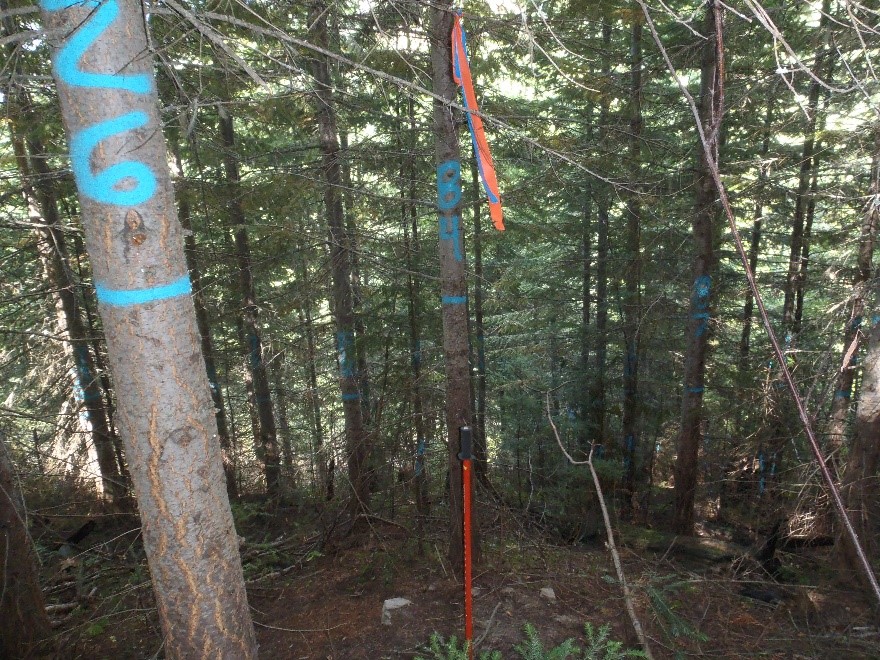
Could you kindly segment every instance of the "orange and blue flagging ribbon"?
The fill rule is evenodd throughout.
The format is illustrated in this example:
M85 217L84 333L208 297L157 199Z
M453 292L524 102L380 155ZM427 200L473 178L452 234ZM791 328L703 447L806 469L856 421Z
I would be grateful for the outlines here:
M452 36L452 64L454 80L461 87L474 149L480 175L489 202L490 214L495 229L504 232L503 215L497 179L489 147L485 135L482 119L478 114L479 110L475 94L467 55L466 36L461 25L461 16L458 12L454 17Z

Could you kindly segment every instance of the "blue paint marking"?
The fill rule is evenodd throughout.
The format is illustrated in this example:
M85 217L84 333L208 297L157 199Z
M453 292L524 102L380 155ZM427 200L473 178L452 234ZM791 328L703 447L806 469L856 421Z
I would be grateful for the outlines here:
M342 393L341 397L343 401L354 401L360 399L360 393Z
M411 363L413 367L420 367L422 358L421 345L421 341L416 339L411 355Z
M456 161L450 160L438 166L437 171L438 205L441 211L447 211L452 209L460 202L462 194L461 181L461 172L460 163Z
M442 304L464 304L468 301L466 296L442 296Z
M873 315L872 318L872 326L874 326L880 323L880 315Z
M851 396L851 392L847 390L837 390L835 393L835 398L842 399L849 399Z
M261 347L259 339L255 333L248 333L247 338L249 349L249 359L252 370L257 369L260 365L262 361L261 356Z
M343 378L351 378L355 376L355 355L353 343L354 337L352 331L345 330L337 332L336 337L340 368L340 376Z
M125 161L111 166L96 175L92 173L90 162L91 153L100 142L114 135L144 126L148 123L148 116L143 111L133 111L122 116L101 122L80 131L71 139L72 170L78 186L82 193L94 201L120 206L133 206L141 204L152 198L157 188L157 181L151 169L143 163L135 161ZM115 187L126 180L132 180L136 186L127 190L120 190Z
M68 84L78 87L91 88L119 89L137 94L147 94L151 88L150 76L146 74L111 74L84 72L77 65L86 52L119 15L119 9L116 0L101 3L89 2L86 6L98 6L90 17L59 51L55 60L56 74ZM78 3L65 3L66 7ZM51 11L43 2L44 8Z
M441 240L447 240L451 242L454 260L460 263L463 259L460 235L460 218L456 215L450 216L441 216L439 219L439 236Z
M188 274L171 283L166 285L143 289L129 290L122 290L112 289L101 283L95 284L98 301L109 306L120 307L126 307L159 301L191 294L192 288Z
M694 280L693 290L692 307L694 311L691 317L699 322L695 331L696 337L701 337L705 335L710 327L708 323L710 316L708 309L709 298L711 286L711 277L708 275L700 275Z
M635 447L635 438L631 433L626 436L625 442L626 448L629 453L633 452Z
M687 387L687 392L690 393L694 394L703 393L706 387L702 386L696 386L694 387Z

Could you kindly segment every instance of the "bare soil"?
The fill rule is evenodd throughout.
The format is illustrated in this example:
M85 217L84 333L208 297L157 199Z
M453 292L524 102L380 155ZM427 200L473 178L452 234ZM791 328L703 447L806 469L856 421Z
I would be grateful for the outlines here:
M425 647L432 634L463 637L462 585L453 575L444 542L442 517L428 522L432 531L420 540L408 531L412 521L371 519L358 532L324 543L319 524L299 510L267 516L254 514L241 523L243 561L262 658L327 659L433 658ZM675 553L621 548L626 575L635 595L635 606L657 658L701 657L738 658L880 658L879 619L858 590L841 586L829 548L816 548L781 554L783 583L770 579L743 557L731 562L707 562ZM504 658L519 658L513 647L523 641L523 625L533 623L548 649L568 638L584 639L584 623L612 626L611 637L637 648L611 560L603 544L552 544L540 530L524 528L514 514L498 512L482 538L482 554L474 579L475 636L480 642L479 650L499 650ZM136 522L129 518L104 518L69 558L58 552L59 528L75 529L86 518L45 519L33 532L43 559L42 576L57 632L58 658L162 659L162 638ZM383 601L399 596L413 603L393 612L391 626L381 623ZM550 586L555 598L540 593Z

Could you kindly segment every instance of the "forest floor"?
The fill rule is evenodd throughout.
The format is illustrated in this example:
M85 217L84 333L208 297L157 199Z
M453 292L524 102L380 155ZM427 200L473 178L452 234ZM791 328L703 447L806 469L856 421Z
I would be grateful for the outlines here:
M462 586L454 577L446 554L441 517L430 521L421 541L408 531L409 520L370 519L361 531L324 544L316 516L293 510L266 516L256 504L236 505L244 568L262 658L282 659L435 658L427 645L433 633L462 640ZM831 567L832 555L827 547L780 553L784 584L771 580L745 559L713 561L672 550L656 551L632 542L620 548L624 570L634 594L635 606L657 658L709 656L724 658L880 658L880 630L868 602L856 591L842 586ZM604 544L552 544L540 530L525 527L514 513L496 510L482 533L482 556L474 575L475 636L481 650L498 650L503 658L520 658L514 647L524 642L524 625L533 624L547 650L571 637L585 647L585 623L610 626L610 636L632 650L637 647L611 559ZM101 518L93 532L72 553L58 550L58 528L74 529L88 517L44 516L33 531L42 560L42 576L51 615L55 621L61 658L163 658L162 639L137 524L131 517ZM381 623L384 600L404 597L412 603L391 613L391 626Z

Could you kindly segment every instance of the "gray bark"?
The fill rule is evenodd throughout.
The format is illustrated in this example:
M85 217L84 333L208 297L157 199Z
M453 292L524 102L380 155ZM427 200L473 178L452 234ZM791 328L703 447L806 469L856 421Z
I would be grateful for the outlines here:
M176 211L158 109L158 99L141 5L133 0L109 0L98 6L78 5L57 9L45 2L42 16L50 34L64 35L53 49L54 73L71 150L88 252L91 258L108 349L110 367L118 394L118 425L124 441L142 521L142 532L168 658L256 658L257 647L248 607L235 530L225 488L216 425L199 340L183 250L183 237ZM82 51L70 39L71 33L90 44Z

